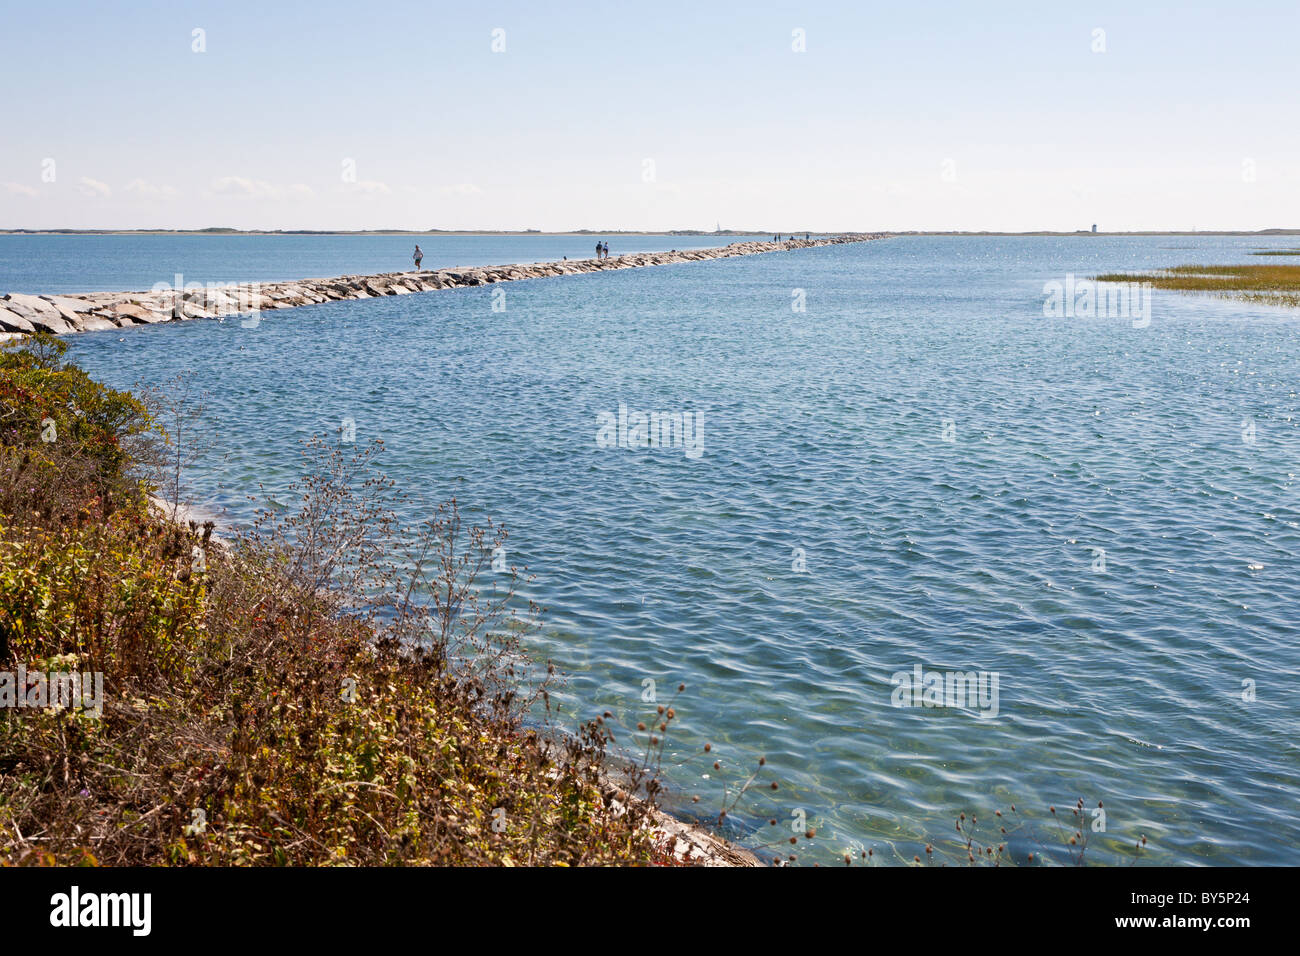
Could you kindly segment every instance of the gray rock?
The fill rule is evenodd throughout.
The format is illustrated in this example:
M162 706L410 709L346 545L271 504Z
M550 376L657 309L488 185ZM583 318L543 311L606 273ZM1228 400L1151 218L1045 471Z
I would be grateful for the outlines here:
M208 318L346 299L357 299L520 280L609 270L675 264L886 238L885 234L847 234L818 240L790 240L779 243L754 241L737 242L721 248L651 253L631 253L607 259L578 259L559 262L519 263L462 270L436 270L428 272L400 272L307 279L270 285L251 283L234 288L192 291L185 293L89 293L72 296L36 296L12 293L0 301L0 331L9 334L45 329L61 334L80 329L87 330L164 322L176 318Z
M49 295L40 297L49 302L57 308L77 313L87 313L95 308L95 304L88 299L77 296Z
M114 305L111 310L121 325L121 319L131 319L135 324L143 323L152 324L167 320L167 315L158 316L138 303L128 302L122 302Z
M29 319L17 313L6 308L0 308L0 330L12 333L31 333L37 330Z
M59 311L53 304L37 296L16 293L12 293L6 296L7 303L4 307L29 319L34 319L39 316L46 316L61 319Z
M113 322L96 315L86 314L81 317L80 326L82 331L87 332L91 331L114 330L120 327Z
M283 305L298 306L306 303L307 300L300 289L291 286L272 289L269 293L270 296L278 306Z
M32 317L30 321L38 329L57 335L78 331L78 327L67 321L56 310L51 314L43 314Z
M11 314L16 315L28 320L37 316L37 312L19 301L10 301L0 300L0 307L4 308Z
M94 308L92 303L82 300L59 296L46 296L45 299L51 303L68 323L78 327L82 326L84 317Z

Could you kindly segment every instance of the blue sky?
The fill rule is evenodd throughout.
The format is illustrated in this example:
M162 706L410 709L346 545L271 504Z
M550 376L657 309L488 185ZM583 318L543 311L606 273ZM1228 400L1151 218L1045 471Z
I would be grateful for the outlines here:
M920 229L1182 229L1300 227L1300 54L1300 3L1102 3L504 3L223 3L6 4L0 227L151 228L593 228ZM504 51L492 52L496 29L504 30Z

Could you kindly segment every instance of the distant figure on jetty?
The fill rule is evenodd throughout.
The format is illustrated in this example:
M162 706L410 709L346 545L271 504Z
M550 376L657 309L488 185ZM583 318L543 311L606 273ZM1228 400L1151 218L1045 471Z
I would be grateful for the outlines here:
M808 241L809 239L809 235L811 234L806 233L805 236L805 241Z
M606 241L603 245L603 257L607 259L609 256L609 249L608 244Z
M601 258L602 248L602 244L598 241L596 244L596 257L597 259Z
M417 244L414 249L413 258L416 270L420 272L423 255L421 248Z

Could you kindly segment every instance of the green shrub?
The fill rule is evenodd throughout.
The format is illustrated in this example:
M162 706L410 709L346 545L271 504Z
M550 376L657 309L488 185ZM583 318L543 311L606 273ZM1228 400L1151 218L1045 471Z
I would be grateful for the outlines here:
M139 496L138 476L131 469L150 441L159 438L143 405L137 398L94 382L83 370L62 361L67 345L44 332L0 348L0 472L6 480L0 487L0 513L18 519L36 514L50 520L67 521L81 508L93 506L107 514Z
M514 643L522 627L508 607L512 595L482 600L475 580L502 529L463 528L454 502L438 510L401 561L392 559L394 518L381 502L392 483L374 474L367 451L352 463L319 442L297 515L272 517L229 547L213 545L211 525L182 527L151 512L139 472L158 433L143 403L63 363L64 343L39 335L0 353L0 662L103 673L105 702L99 719L76 710L0 708L0 864L575 864L658 862L646 805L616 806L605 778L605 731L596 722L574 738L548 739L525 724L524 711L539 689L525 687ZM392 575L396 564L416 569L403 583Z

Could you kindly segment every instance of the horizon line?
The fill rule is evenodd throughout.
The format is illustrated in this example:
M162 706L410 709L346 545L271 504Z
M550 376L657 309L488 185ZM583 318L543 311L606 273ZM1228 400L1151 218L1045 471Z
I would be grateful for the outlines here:
M1070 230L1037 229L1019 230L977 229L916 229L790 230L736 229L730 230L671 229L667 230L578 228L565 230L513 229L244 229L210 226L197 228L140 227L136 228L89 228L67 227L36 228L14 227L0 228L0 235L103 235L126 234L259 235L305 235L338 236L346 235L409 236L463 235L474 236L578 236L603 235L681 236L685 237L781 235L795 237L801 234L824 236L886 233L893 236L925 236L966 235L970 236L1179 235L1300 235L1300 227L1270 227L1258 229L1217 228L1100 230L1093 228Z

